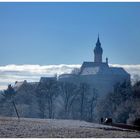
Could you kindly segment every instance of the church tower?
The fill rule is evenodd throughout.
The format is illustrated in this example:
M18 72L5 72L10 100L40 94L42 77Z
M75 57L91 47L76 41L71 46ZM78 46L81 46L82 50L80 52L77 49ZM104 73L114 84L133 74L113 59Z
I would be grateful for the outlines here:
M98 37L95 48L94 49L94 62L98 63L102 63L102 58L103 50L101 46L101 44L99 38L99 34Z

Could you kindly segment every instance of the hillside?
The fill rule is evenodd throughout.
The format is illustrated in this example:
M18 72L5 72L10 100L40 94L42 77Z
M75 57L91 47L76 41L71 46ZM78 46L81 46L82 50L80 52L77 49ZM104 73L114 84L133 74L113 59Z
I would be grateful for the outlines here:
M7 118L9 117L3 118L1 116L0 121L0 137L21 137L33 137L31 138L38 137L44 137L49 138L51 137L56 138L61 138L66 137L64 138L71 137L76 138L80 137L84 138L89 137L94 137L92 138L101 137L105 138L114 137L122 137L120 138L127 137L140 137L140 132L130 130L122 129L115 127L107 126L93 123L89 123L84 121L73 120L69 120L43 119L33 119L23 118L19 121L15 118Z

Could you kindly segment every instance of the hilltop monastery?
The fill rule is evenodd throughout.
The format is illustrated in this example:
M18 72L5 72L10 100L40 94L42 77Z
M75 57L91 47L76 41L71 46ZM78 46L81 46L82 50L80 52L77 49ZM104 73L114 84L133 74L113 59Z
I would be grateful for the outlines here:
M102 49L99 37L99 35L97 41L93 53L94 51L94 62L83 62L83 64L82 64L79 72L75 74L74 73L68 74L64 74L60 75L57 77L41 77L40 82L46 82L50 80L64 81L78 84L82 83L86 83L90 86L90 90L96 89L96 91L100 97L102 97L108 93L113 91L114 87L117 83L121 83L125 81L131 82L130 81L130 74L127 73L123 68L115 67L110 67L108 64L108 59L107 57L105 62L102 61L103 49ZM16 82L15 86L15 90L16 89L23 84L27 83L26 82L25 80L23 83L19 82ZM37 85L37 82L33 84Z

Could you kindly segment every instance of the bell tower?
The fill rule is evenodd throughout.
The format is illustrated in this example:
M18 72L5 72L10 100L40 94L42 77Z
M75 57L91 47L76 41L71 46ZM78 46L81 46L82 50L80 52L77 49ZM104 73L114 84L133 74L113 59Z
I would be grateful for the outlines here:
M98 63L102 63L102 59L103 49L102 49L99 37L99 34L98 37L95 48L94 49L94 62Z

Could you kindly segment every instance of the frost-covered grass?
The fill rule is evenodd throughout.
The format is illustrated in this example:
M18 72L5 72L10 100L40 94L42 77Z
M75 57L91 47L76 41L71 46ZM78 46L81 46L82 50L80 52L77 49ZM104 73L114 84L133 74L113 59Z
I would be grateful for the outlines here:
M72 120L70 120L42 119L21 118L19 122L18 119L14 118L2 117L0 119L0 137L39 137L51 137L56 138L60 137L61 138L66 137L64 138L71 137L75 138L82 137L82 138L89 137L94 137L92 138L99 137L105 137L103 138L110 137L140 137L140 132L130 130L122 129L115 127L107 126L93 123L89 123L84 121Z

